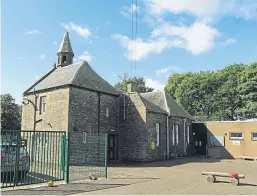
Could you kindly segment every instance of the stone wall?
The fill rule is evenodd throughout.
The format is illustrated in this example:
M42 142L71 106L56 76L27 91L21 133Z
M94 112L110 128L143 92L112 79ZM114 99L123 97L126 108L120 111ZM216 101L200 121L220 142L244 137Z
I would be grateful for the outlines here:
M147 129L148 127L147 136L147 142L146 155L145 160L149 161L154 160L166 159L167 143L167 135L166 137L167 131L167 115L159 113L155 113L149 112L147 114ZM160 123L160 127L159 132L160 130L159 142L160 142L159 146L156 145L157 140L156 123ZM152 145L154 145L152 143L156 144L155 145L154 149L152 146Z
M170 157L177 155L178 156L185 156L184 145L184 125L183 118L181 117L173 117L169 119L169 149ZM192 125L192 121L188 119L186 121L186 126L189 125L190 127L190 143L186 146L187 150L187 155L193 155L193 140ZM176 126L174 125L179 125L179 144L177 145L175 144L174 146L172 143L172 139L173 135L172 134L172 125ZM175 136L176 138L176 133ZM186 140L187 142L187 137Z
M145 123L146 117L146 109L143 103L138 94L120 95L120 108L119 141L120 142L119 149L120 160L128 160L141 161L145 160L145 152L147 141L147 127ZM125 97L125 121L124 118L124 95Z
M38 109L36 113L36 122L37 120L36 129L38 131L66 131L68 128L68 119L69 91L68 87L63 89L57 89L50 91L41 93L37 93L38 96L37 101L37 107ZM34 122L34 109L33 105L30 103L26 105L22 104L22 125L21 129L24 130L33 130ZM46 109L44 114L40 114L40 97L43 97L41 96L46 96ZM34 95L27 95L23 97L30 99L34 104L35 100Z
M118 120L118 97L101 93L99 93L73 87L70 90L70 100L69 125L69 130L71 133L70 152L70 156L71 164L87 164L91 161L92 163L96 162L93 156L97 157L102 156L101 146L102 144L94 139L93 138L91 142L83 143L83 132L86 132L88 136L98 134L98 120L99 116L100 116L99 133L103 134L107 133L118 134L117 126ZM106 115L106 106L109 110L109 116ZM100 114L99 113L99 96L100 98Z
M115 133L117 131L118 111L118 97L101 93L100 95L96 92L85 90L80 89L73 87L70 90L70 94L69 117L69 131L79 131L91 133L98 133L98 115L100 115L100 133L109 133L112 129ZM106 116L106 107L110 108L109 109L109 116ZM100 114L98 113L99 107L99 95L100 97Z
M105 139L106 135L104 134L86 134L86 141L83 141L84 137L82 132L71 132L70 135L70 165L75 166L91 166L104 167L105 161Z

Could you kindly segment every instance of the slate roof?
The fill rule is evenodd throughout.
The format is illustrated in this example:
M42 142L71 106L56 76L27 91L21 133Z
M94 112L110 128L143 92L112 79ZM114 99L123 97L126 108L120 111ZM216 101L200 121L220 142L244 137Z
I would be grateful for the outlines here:
M64 52L66 53L70 53L74 54L72 49L70 40L69 35L69 34L67 31L64 35L63 39L59 48L58 53Z
M54 68L34 84L27 90L24 93L24 94L33 92L35 90L36 91L49 89L54 87L58 87L66 85L72 85L89 89L106 93L114 95L118 95L118 93L115 88L97 74L86 61L85 61L77 63L66 66Z
M178 116L187 118L193 120L194 118L185 110L171 97L164 91L161 91L157 92L141 93L140 95L143 99L141 100L146 100L147 102L145 103L146 107L149 111L161 113L164 113L169 114L173 116Z
M166 114L168 114L168 112L162 108L158 105L157 105L154 103L150 101L146 98L143 98L145 97L140 95L141 99L145 105L148 110L154 112Z

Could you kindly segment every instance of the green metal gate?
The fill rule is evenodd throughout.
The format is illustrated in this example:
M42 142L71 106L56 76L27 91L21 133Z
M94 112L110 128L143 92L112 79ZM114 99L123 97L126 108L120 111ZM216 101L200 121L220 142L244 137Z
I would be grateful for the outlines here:
M1 188L10 187L47 182L51 180L53 181L64 180L66 171L65 167L67 160L67 147L66 132L58 131L22 131L18 130L13 131L7 130L2 130L1 133Z
M70 181L74 181L83 180L87 179L89 174L92 174L98 177L103 177L107 178L107 134L96 134L84 132L70 132L69 135L69 177Z

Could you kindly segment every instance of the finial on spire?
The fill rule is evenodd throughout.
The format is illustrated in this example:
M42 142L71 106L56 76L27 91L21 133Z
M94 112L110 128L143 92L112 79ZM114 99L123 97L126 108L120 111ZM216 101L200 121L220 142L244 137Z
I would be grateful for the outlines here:
M72 49L70 40L69 35L70 34L66 31L64 35L63 39L59 48L58 53L63 52L71 53L74 54Z

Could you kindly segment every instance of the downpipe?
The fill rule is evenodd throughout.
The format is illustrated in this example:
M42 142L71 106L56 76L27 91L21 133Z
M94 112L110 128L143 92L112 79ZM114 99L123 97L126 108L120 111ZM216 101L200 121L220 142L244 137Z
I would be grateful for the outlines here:
M187 151L186 140L186 118L183 119L184 125L184 155L186 156L187 155Z
M166 143L167 149L167 159L168 159L170 154L169 151L169 116L167 116L167 133L166 137L167 137Z

